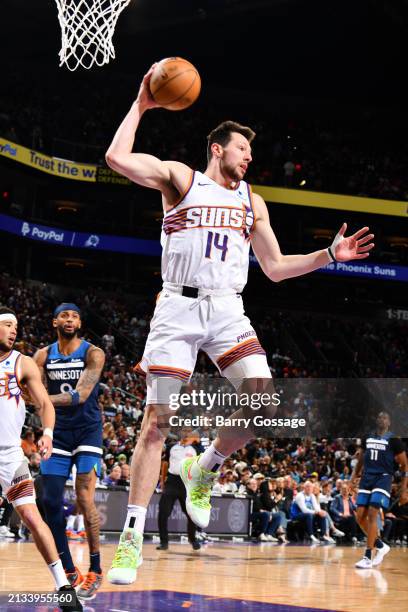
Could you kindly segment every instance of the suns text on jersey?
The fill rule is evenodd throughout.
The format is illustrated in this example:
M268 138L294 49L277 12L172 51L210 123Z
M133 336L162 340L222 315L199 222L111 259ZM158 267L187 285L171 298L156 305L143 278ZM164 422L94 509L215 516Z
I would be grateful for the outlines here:
M220 207L204 207L192 207L187 210L186 223L186 228L203 227L214 227L240 229L247 226L252 224L253 218L252 212L249 213L245 210L236 208Z

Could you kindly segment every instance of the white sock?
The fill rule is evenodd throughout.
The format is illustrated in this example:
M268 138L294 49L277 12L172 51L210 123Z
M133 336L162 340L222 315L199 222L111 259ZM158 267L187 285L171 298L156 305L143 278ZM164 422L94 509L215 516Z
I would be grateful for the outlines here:
M84 518L82 514L79 514L78 517L77 526L77 530L80 531L84 531L85 529L84 522Z
M60 559L48 565L48 567L52 575L56 585L57 590L58 589L65 585L69 585L70 584L67 578Z
M213 442L204 452L199 458L198 463L203 469L216 472L222 465L227 457L222 455L215 447Z
M138 533L143 534L144 530L147 508L141 506L135 505L127 505L127 515L124 527L124 529L131 528L138 532Z
M74 526L76 517L75 515L69 515L67 519L67 523L66 528L68 530L74 530Z

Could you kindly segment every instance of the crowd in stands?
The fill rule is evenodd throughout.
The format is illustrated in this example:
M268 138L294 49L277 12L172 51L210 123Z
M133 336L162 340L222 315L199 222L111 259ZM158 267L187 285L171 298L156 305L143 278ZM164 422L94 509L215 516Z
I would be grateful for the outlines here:
M250 496L254 501L253 534L262 541L288 541L307 536L311 542L323 541L332 542L336 536L356 543L364 538L355 521L355 489L351 488L349 481L355 462L356 440L336 438L335 429L321 437L306 438L281 435L273 438L262 434L226 460L214 488L214 494L234 494ZM131 457L139 434L145 406L145 381L133 368L142 349L149 326L148 310L144 301L130 307L122 298L108 296L98 299L99 292L89 289L87 293L78 296L78 303L83 308L86 328L86 317L92 314L105 321L105 333L97 337L89 330L84 335L104 348L107 358L100 385L99 403L103 420L103 472L100 479L100 486L114 487L129 486ZM15 348L31 356L37 349L55 340L51 324L53 308L60 300L57 289L44 284L23 282L0 274L0 304L15 309L19 320L19 332ZM299 417L306 414L313 420L318 406L316 386L312 392L302 386L306 379L313 380L322 375L320 367L305 359L294 360L274 344L274 337L282 337L280 325L290 329L283 315L269 313L259 319L260 337L270 357L271 369L276 379L288 380L290 384L284 398L284 416ZM406 324L393 322L379 326L366 322L348 322L343 325L369 342L371 348L378 351L378 369L383 363L382 376L407 377ZM383 517L384 536L399 543L408 533L408 508L399 506L395 489L390 509ZM38 418L29 407L22 442L22 446L34 473L38 473L40 458L35 444L41 432ZM213 385L222 382L214 368L210 369L207 357L200 355L197 374L190 387L209 379ZM215 428L201 427L193 432L199 444L205 448L215 436ZM162 456L178 440L177 432L171 431L165 443ZM319 335L314 336L313 316L309 314L307 320L310 337L319 343ZM0 534L8 519L5 511L0 522ZM406 396L397 398L400 403L406 401ZM127 335L133 338L130 346L127 341Z
M236 106L236 116L231 116L231 108L199 103L180 117L170 117L164 110L144 118L137 140L136 148L165 159L178 159L200 170L205 163L205 137L214 126L226 119L244 120L259 134L254 144L254 163L250 168L248 177L251 182L261 184L374 197L405 200L408 196L408 181L405 170L407 164L406 153L390 139L388 124L389 117L361 116L350 111L351 120L345 117L341 121L336 111L317 117L312 114L280 112L263 109L244 110ZM39 83L34 75L14 76L0 105L0 133L2 137L48 154L83 162L103 164L105 151L131 100L127 92L133 91L134 83L129 81L127 88L122 79L119 88L100 80L95 83L78 77L75 88L65 91L63 84L58 88L54 79Z

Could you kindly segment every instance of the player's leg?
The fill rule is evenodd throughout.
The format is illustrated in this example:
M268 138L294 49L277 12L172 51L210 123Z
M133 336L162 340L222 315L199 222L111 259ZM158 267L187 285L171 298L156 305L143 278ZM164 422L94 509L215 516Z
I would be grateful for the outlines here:
M368 569L381 563L385 555L390 551L390 547L381 540L378 524L380 507L387 508L389 501L389 497L388 493L391 489L391 477L387 476L375 476L363 475L359 488L357 499L357 511L356 516L357 522L361 529L367 535L367 547L363 558L355 566L361 569ZM373 560L373 551L377 551Z
M367 535L368 529L368 502L367 505L360 505L357 507L356 514L356 520L358 525L365 535Z
M367 550L373 551L375 543L378 535L378 522L379 506L370 505L368 508L368 519L367 523L368 527L367 532Z
M54 429L53 450L52 456L46 461L41 461L42 502L46 521L53 535L57 549L71 586L77 587L83 580L83 576L72 560L66 533L66 524L63 507L64 490L65 484L71 472L72 464L73 432L69 430L60 430Z
M72 609L73 612L82 610L81 604L76 601L75 591L70 586L56 548L52 533L42 518L36 505L33 481L28 466L28 462L21 449L16 449L0 462L0 485L6 495L8 502L12 504L22 521L31 532L37 548L46 563L53 578L56 589L72 597L75 605Z
M234 426L223 426L218 429L214 445L215 449L226 458L232 453L241 448L251 439L257 436L261 436L264 431L253 424L253 417L257 415L272 418L276 412L276 407L271 399L275 391L269 367L265 355L254 354L243 358L231 364L222 371L223 376L231 382L240 396L251 397L257 394L262 394L271 398L270 403L255 411L248 404L240 408L227 418L232 419L250 419L249 427L244 427L240 425ZM204 465L205 457L199 462Z
M163 444L169 430L169 419L171 412L169 405L169 392L178 392L182 384L181 380L171 377L164 379L149 372L147 376L147 402L139 439L132 457L129 499L127 515L123 531L110 569L107 575L109 582L120 584L130 584L136 579L137 569L142 563L142 552L143 536L147 507L158 482L160 471Z
M74 565L70 551L66 531L66 523L63 509L64 489L68 474L63 476L50 473L42 474L43 505L45 513L45 518L48 525L54 538L59 555L70 582L73 586L77 586L83 579L78 569ZM70 459L65 469L69 471ZM51 465L49 469L54 469Z
M171 412L169 402L172 393L178 394L183 382L188 382L195 365L199 342L205 331L202 320L200 307L192 309L192 299L181 294L179 290L163 289L157 302L142 360L136 367L137 372L146 374L147 390L146 407L139 439L132 457L128 511L123 531L110 569L107 576L109 581L120 584L130 584L136 579L137 568L142 562L143 534L147 507L158 481L160 471L162 447L168 431Z
M75 488L77 505L79 513L83 515L90 555L89 568L84 580L77 593L81 599L90 600L96 596L96 592L102 583L102 571L100 561L100 520L95 504L95 490L97 477L101 470L102 424L97 424L85 427L75 433L75 447L73 451L74 461L76 468Z
M100 561L99 527L100 523L99 516L94 502L96 481L96 472L93 467L88 473L79 473L79 466L75 482L76 495L79 512L83 515L89 548L90 560L88 572L78 591L78 596L85 600L90 600L94 598L97 590L100 586L102 582L102 571Z
M77 599L75 590L71 585L68 580L56 548L53 536L48 526L43 520L35 503L26 503L22 500L21 505L14 503L15 509L23 522L30 531L38 550L46 563L54 581L56 589L66 597L70 596L73 606L60 606L62 611L80 612L84 609L81 604Z
M213 315L210 332L212 339L204 343L201 348L206 352L217 367L223 377L228 379L239 395L251 397L253 393L265 393L270 392L271 397L274 391L271 374L264 351L248 318L245 314L241 295L212 297ZM200 465L208 471L214 472L231 453L241 448L252 438L258 435L253 426L252 418L256 414L273 417L277 408L271 404L263 407L262 411L254 412L249 405L238 409L228 418L233 419L249 418L252 424L247 428L241 426L233 427L220 427L217 432L217 438L199 459Z
M228 419L249 419L249 427L237 426L223 426L218 429L217 436L213 443L200 456L186 459L181 463L180 474L185 485L187 493L186 505L189 515L196 525L203 528L207 527L209 523L211 510L210 500L212 484L220 467L231 453L241 448L251 439L258 435L262 435L263 431L258 433L253 424L254 413L248 404L231 414ZM274 391L270 372L265 355L252 354L230 363L223 369L222 373L234 386L239 396L252 397L253 393L268 395L271 401L263 410L256 413L271 417L275 414L276 408L272 403Z
M381 564L384 558L390 551L390 546L383 541L380 536L381 532L381 526L380 507L385 512L389 506L392 482L392 476L388 475L382 475L377 478L374 488L370 497L370 508L376 509L375 516L376 530L373 545L375 548L375 555L373 559L373 568ZM374 522L374 515L371 520ZM372 542L372 538L370 538L370 543Z
M37 548L49 567L55 564L58 569L58 574L53 572L56 582L57 587L69 584L67 579L55 545L54 539L50 530L46 523L43 521L35 503L22 501L21 505L15 505L15 510L23 522L30 530Z

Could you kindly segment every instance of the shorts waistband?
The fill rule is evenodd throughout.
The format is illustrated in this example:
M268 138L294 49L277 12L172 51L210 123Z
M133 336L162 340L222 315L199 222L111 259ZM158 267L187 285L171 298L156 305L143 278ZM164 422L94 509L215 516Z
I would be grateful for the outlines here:
M200 288L177 284L168 282L163 282L163 289L171 291L187 297L195 298L209 296L221 296L238 295L242 295L233 289L227 289L223 288L219 289L214 289Z

